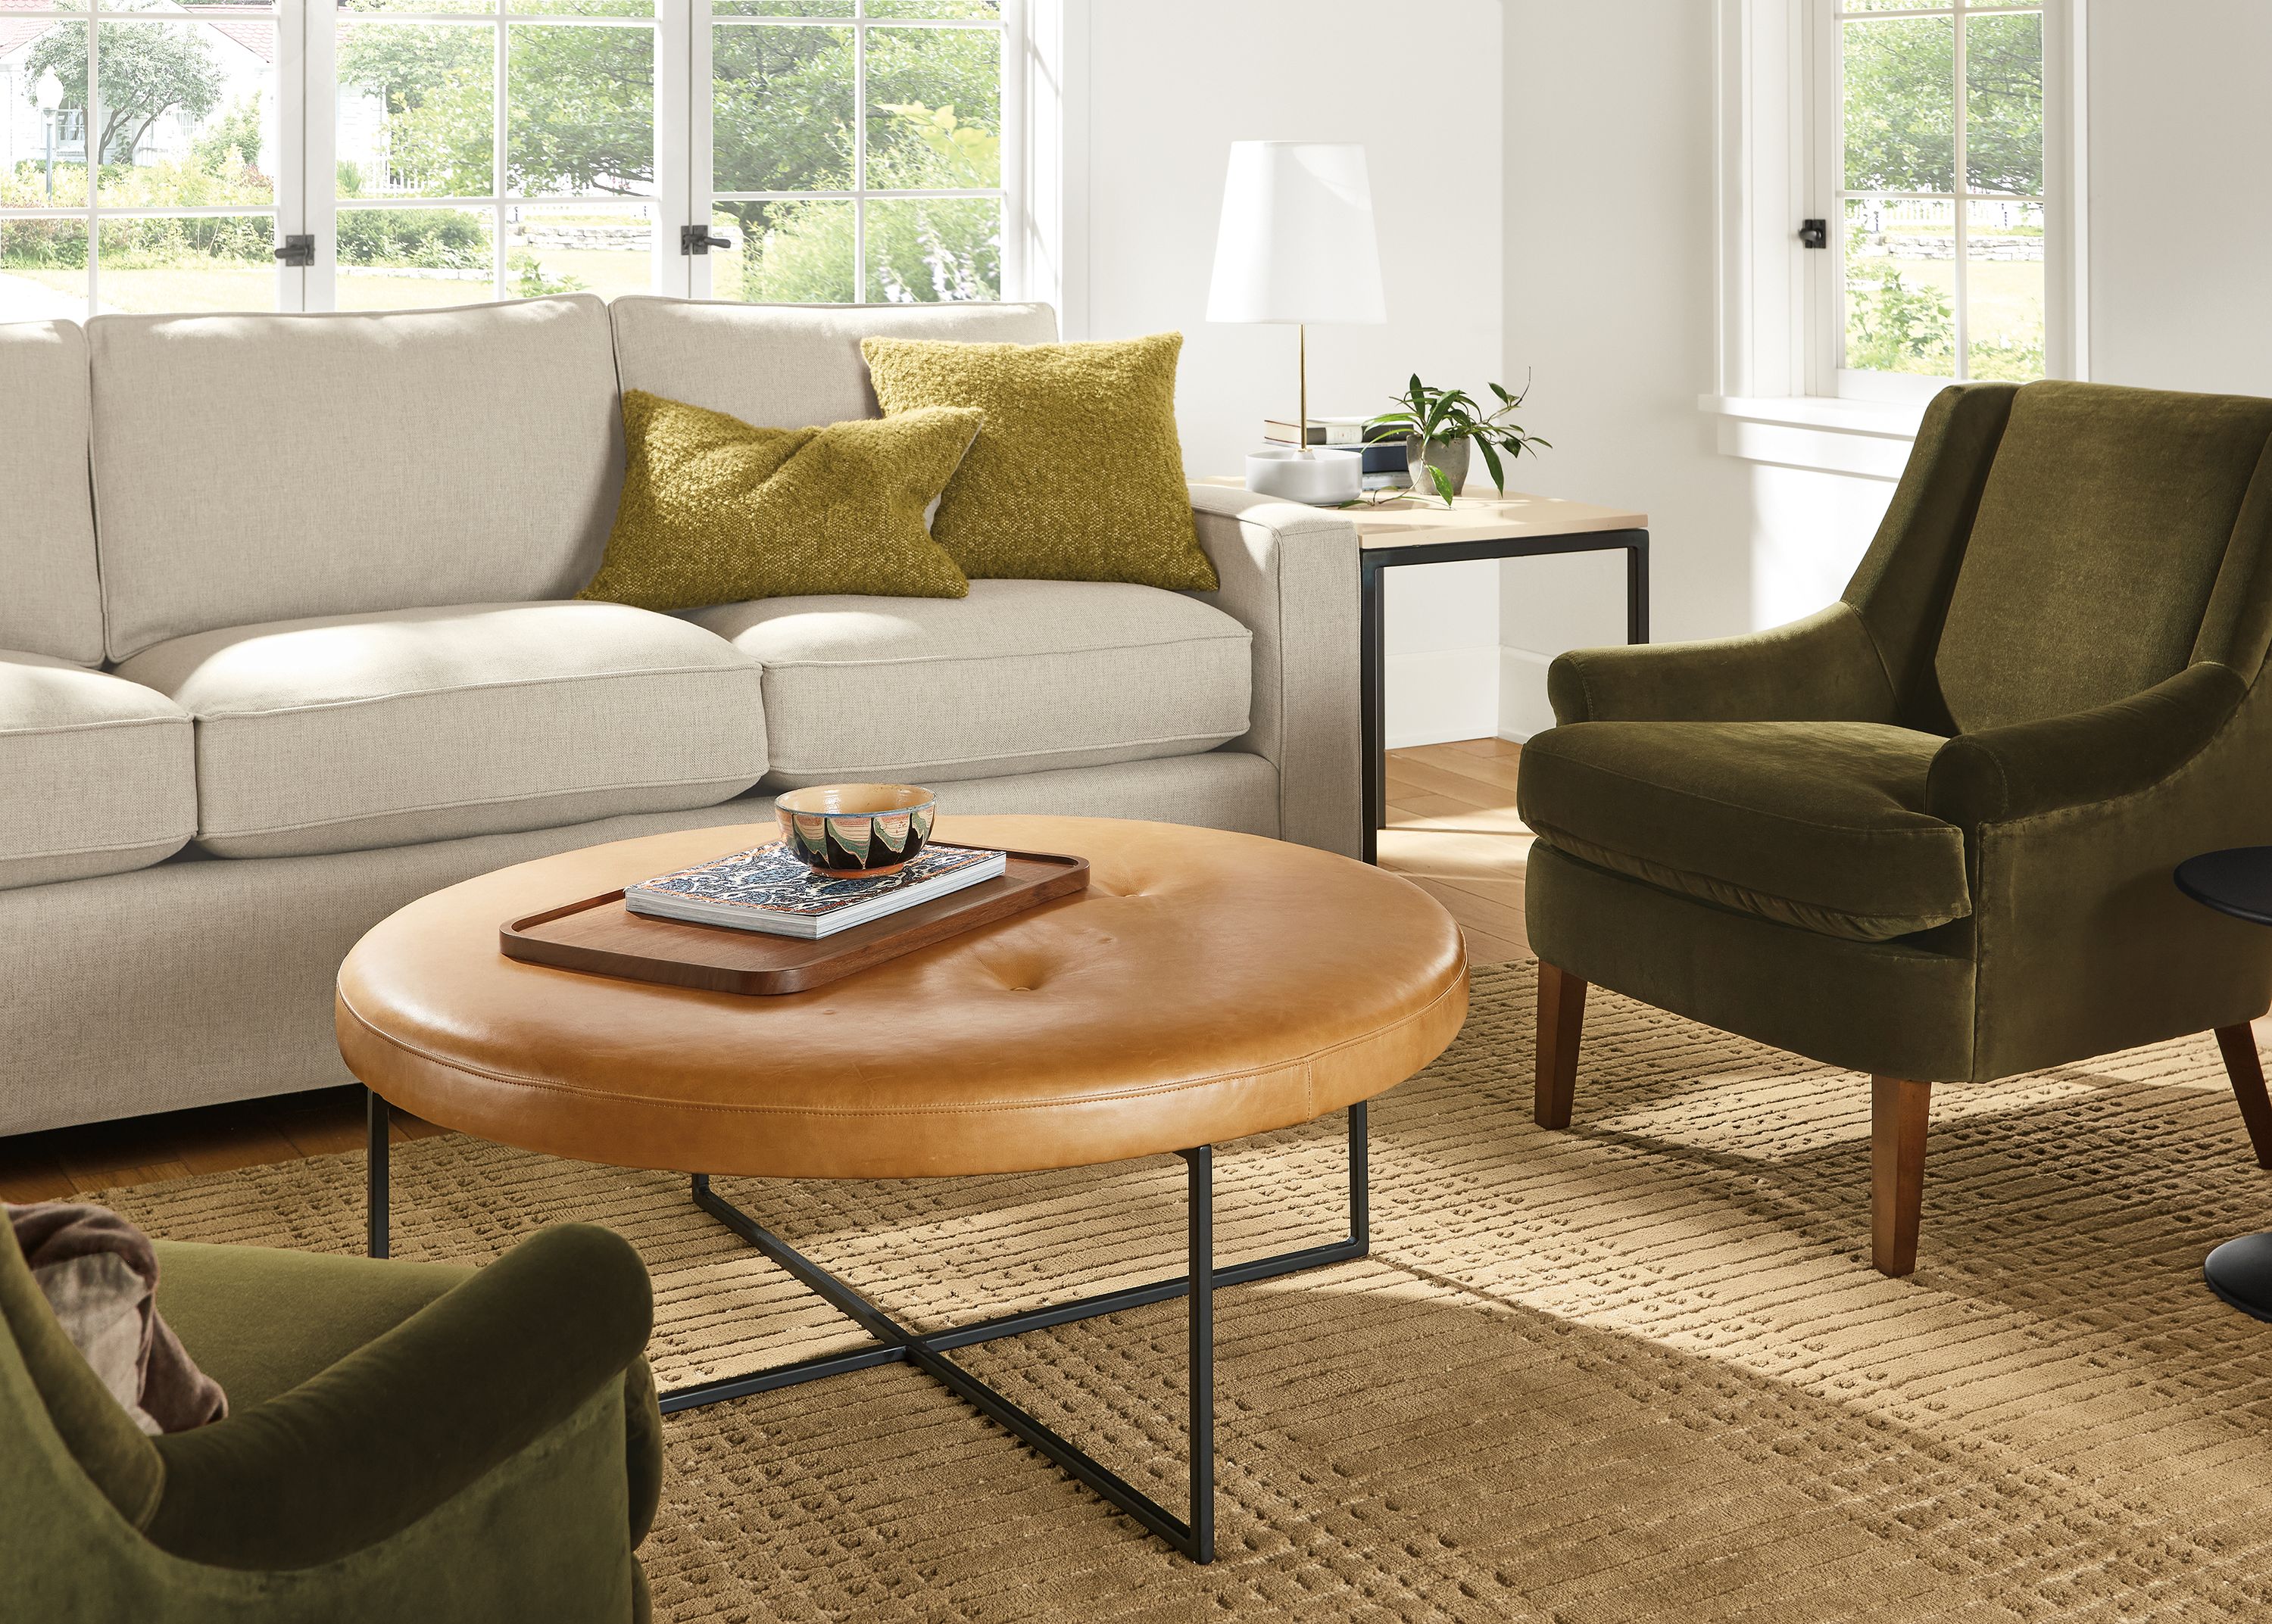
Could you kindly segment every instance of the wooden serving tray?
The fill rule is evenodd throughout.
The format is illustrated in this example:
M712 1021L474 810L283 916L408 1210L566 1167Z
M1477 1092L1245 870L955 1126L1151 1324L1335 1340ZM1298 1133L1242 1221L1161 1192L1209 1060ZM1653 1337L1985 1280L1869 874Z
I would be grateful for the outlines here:
M524 962L663 985L747 995L784 995L811 990L960 934L1087 889L1090 865L1078 856L1009 850L1003 875L894 914L816 940L634 914L623 905L621 889L509 921L500 927L500 950L506 957Z

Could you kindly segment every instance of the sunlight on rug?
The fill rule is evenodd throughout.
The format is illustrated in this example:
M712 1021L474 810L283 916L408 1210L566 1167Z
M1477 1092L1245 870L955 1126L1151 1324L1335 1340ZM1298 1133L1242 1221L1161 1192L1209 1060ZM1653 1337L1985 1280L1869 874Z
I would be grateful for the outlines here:
M1990 1085L1945 1085L1935 1105L1918 1273L1888 1282L1867 1266L1867 1084L1604 994L1593 995L1573 1130L1550 1135L1529 1122L1530 966L1477 970L1472 1017L1451 1054L1373 1107L1373 1257L1220 1295L1217 1356L1221 1558L1208 1569L1186 1564L914 1371L888 1367L672 1418L661 1521L643 1551L661 1619L707 1620L1677 1620L2177 1619L2266 1616L2272 1586L2272 1329L2223 1308L2198 1280L2208 1247L2272 1221L2272 1177L2256 1167L2208 1035ZM724 1193L908 1319L935 1325L1181 1271L1182 1165L1165 1158L1109 1169L931 1182L806 1185L721 1179ZM690 1206L680 1178L545 1160L450 1135L394 1151L396 1255L481 1262L542 1225L575 1217L612 1225L639 1246L657 1284L656 1367L666 1386L859 1343L861 1337ZM1172 1506L1181 1504L1184 1315L1171 1303L971 1351L971 1367ZM168 1237L356 1252L362 1238L362 1157L347 1155L108 1191L96 1196ZM1218 1259L1312 1243L1340 1233L1343 1145L1335 1121L1233 1146L1218 1158Z

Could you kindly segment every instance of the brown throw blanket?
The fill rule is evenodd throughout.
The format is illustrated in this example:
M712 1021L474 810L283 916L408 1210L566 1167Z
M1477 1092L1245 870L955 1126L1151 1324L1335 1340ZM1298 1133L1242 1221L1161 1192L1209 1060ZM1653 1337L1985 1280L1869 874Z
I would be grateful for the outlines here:
M155 1308L158 1263L149 1239L138 1229L107 1209L86 1204L50 1203L5 1206L16 1240L63 1328L100 1378L146 1434L180 1432L220 1419L228 1411L222 1389L197 1367Z

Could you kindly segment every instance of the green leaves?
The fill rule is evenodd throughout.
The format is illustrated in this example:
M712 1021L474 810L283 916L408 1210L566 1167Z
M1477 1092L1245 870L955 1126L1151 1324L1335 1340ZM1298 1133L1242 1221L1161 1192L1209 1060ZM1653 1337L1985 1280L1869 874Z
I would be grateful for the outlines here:
M1482 455L1498 491L1503 495L1506 488L1505 473L1499 456L1490 436L1477 436L1476 444Z
M1469 392L1460 389L1431 390L1414 373L1403 395L1392 399L1398 409L1368 419L1368 427L1393 428L1434 444L1449 444L1463 439L1476 442L1501 495L1506 489L1503 460L1551 447L1551 443L1528 434L1509 417L1528 399L1528 379L1521 391L1512 391L1497 381L1486 385L1498 404L1488 412ZM1431 464L1427 464L1433 486L1448 506L1454 493L1447 477Z

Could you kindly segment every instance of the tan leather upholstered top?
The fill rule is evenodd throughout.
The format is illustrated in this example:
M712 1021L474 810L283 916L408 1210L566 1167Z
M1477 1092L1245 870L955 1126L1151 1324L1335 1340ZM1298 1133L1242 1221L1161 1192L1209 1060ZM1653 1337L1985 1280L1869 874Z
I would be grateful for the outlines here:
M770 825L711 829L619 842L519 865L439 891L404 908L366 935L340 970L336 1021L342 1054L355 1074L392 1103L451 1128L538 1151L617 1165L691 1172L810 1178L894 1177L1016 1171L1099 1163L1226 1141L1308 1121L1386 1090L1426 1066L1452 1039L1465 1017L1468 977L1459 930L1434 899L1395 875L1311 848L1198 828L1114 820L959 816L940 820L941 839L1081 854L1093 865L1090 890L804 994L769 998L671 988L514 962L497 950L502 922L776 837Z

